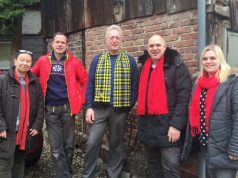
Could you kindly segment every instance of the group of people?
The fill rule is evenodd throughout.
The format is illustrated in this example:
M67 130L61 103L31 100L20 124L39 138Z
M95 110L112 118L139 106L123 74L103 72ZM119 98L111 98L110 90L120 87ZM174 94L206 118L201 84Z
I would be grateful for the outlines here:
M137 60L142 64L139 71L134 58L121 49L122 43L122 29L117 25L111 25L106 29L105 40L107 50L93 58L88 74L82 64L72 54L67 48L68 40L66 34L59 32L54 34L52 44L52 51L38 59L32 68L32 52L25 50L19 50L14 61L14 65L7 74L0 75L0 178L22 178L24 174L24 160L27 148L28 139L38 134L41 130L45 117L48 136L55 173L57 178L70 178L73 173L72 164L74 152L74 140L75 116L86 103L86 114L85 119L89 126L82 178L95 178L96 161L98 157L104 134L107 128L109 133L108 142L109 149L107 175L111 178L119 178L121 174L125 157L123 145L123 137L125 133L128 114L137 102L138 124L138 139L144 145L149 177L154 178L181 178L180 159L187 159L195 146L196 153L205 167L204 171L212 178L235 178L238 167L238 79L226 62L222 51L219 46L213 44L206 47L201 54L200 65L200 73L193 82L189 71L178 52L166 46L165 40L160 35L154 35L148 39L148 51Z

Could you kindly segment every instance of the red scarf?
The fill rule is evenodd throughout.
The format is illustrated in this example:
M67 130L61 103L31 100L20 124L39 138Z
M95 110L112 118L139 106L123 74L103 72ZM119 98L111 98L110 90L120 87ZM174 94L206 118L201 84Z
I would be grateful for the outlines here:
M164 56L157 62L156 66L151 73L148 89L147 86L148 82L148 78L150 71L150 70L152 63L152 59L150 58L147 59L146 63L145 63L141 73L139 86L138 99L138 113L139 115L143 115L147 112L145 110L146 104L146 96L148 92L147 101L148 114L158 115L159 114L167 114L168 112L167 100L165 84L164 75L163 65L164 63Z
M208 133L210 115L212 107L214 97L219 84L219 81L217 77L204 77L206 76L199 78L196 88L195 88L191 103L191 106L189 112L190 124L191 128L191 132L192 136L195 136L201 133L200 124L200 100L201 90L204 89L208 89L205 100L205 107L206 111L205 115L206 131Z
M30 104L30 100L28 87L29 81L28 75L26 75L26 80L25 78L26 85L26 87L25 91L24 89L21 85L20 88L20 117L20 121L16 138L16 145L19 145L19 149L21 150L25 150L26 145L26 141L28 129L29 114ZM17 74L16 75L16 70L14 70L14 75L17 81L20 83L20 80Z

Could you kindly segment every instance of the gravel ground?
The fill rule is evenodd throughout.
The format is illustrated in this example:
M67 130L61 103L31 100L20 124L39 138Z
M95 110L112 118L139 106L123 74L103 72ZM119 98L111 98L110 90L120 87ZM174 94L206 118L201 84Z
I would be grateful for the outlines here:
M34 166L28 167L25 170L25 174L24 178L53 178L55 177L51 158L50 153L49 143L48 142L47 135L45 134L43 151L40 159ZM144 160L142 162L143 157L142 154L140 154L133 152L135 153L131 153L128 159L123 176L125 178L147 178L145 169ZM82 177L82 174L84 161L83 157L84 157L84 151L85 142L82 142L78 145L82 145L81 147L76 145L75 148L75 153L74 157L73 166L74 173L73 178L78 178ZM106 165L102 158L98 160L98 162L96 170L96 178L106 178L106 173L105 169Z

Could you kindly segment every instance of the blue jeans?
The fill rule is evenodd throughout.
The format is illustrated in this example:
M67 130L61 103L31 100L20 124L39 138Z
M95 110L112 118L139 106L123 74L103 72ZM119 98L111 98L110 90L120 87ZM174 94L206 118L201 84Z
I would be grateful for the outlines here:
M11 157L7 159L0 158L0 178L23 178L24 175L25 159L26 152L18 149L18 147L16 147L15 154Z
M75 127L75 120L74 116L71 116L70 112L70 108L68 104L67 105L57 106L46 106L46 112L45 116L48 135L49 141L51 148L51 153L55 170L56 176L56 178L70 178L70 173L72 169L71 167L72 165L74 150L74 145L75 137L74 133Z
M150 178L179 178L181 177L180 166L180 155L181 147L152 147L145 145L145 154L147 161L149 174Z
M109 136L109 144L108 167L108 176L111 178L118 178L120 175L122 170L125 157L123 146L123 138L126 128L126 120L128 115L128 111L119 112L115 110L111 106L106 108L95 108L94 110L95 114L95 118L94 122L89 129L89 134L86 147L85 160L85 168L83 174L83 178L91 178L95 177L95 171L96 163L102 143L102 139L104 135L107 126L108 126Z

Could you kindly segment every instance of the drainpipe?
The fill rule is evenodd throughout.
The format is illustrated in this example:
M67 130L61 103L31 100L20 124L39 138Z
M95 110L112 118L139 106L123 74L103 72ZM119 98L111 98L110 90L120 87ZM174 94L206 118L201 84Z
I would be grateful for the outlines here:
M203 49L205 48L206 44L206 0L197 0L198 12L198 63L200 64L200 56ZM198 66L200 67L200 65Z
M200 70L200 59L201 53L204 48L206 44L206 0L197 0L198 12L198 65L199 63L198 67ZM201 152L198 156L198 178L206 178L206 171L204 155Z

